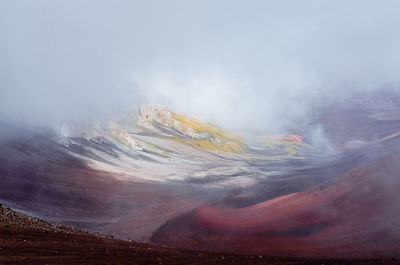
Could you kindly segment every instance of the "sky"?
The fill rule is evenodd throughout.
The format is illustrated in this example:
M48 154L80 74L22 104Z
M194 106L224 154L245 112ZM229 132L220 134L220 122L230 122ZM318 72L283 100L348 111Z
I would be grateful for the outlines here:
M159 105L212 122L231 129L261 132L278 132L302 123L309 117L314 105L341 99L350 93L361 91L373 91L383 86L397 89L400 82L400 30L399 1L338 1L308 0L304 1L164 0L123 1L119 0L78 1L48 0L0 0L0 115L14 120L34 123L68 118L99 117L117 113L127 106L145 104Z

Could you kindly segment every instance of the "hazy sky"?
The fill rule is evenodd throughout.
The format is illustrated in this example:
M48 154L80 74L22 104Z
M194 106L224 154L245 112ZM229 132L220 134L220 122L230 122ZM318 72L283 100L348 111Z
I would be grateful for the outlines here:
M121 106L144 103L158 104L236 129L250 128L256 130L277 131L305 118L310 110L310 102L338 98L349 91L376 89L383 85L396 88L400 81L400 1L286 1L180 0L106 1L62 0L34 1L0 0L0 113L9 117L33 121L74 117L102 115L119 110Z

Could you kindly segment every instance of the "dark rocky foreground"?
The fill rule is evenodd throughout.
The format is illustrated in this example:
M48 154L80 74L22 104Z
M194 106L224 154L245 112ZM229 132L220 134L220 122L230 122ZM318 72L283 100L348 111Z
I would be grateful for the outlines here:
M182 249L162 247L150 244L118 240L98 235L86 233L70 227L50 223L12 210L3 206L0 210L0 264L333 264L400 264L400 261L392 259L356 260L329 260L282 257L275 257L240 255L199 251L191 251Z

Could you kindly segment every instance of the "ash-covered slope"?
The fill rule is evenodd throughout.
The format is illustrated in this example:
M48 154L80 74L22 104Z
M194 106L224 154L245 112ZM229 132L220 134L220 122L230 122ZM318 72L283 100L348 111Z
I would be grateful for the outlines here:
M294 193L302 192L326 181L352 168L400 151L398 142L400 127L393 126L383 131L387 134L369 141L355 137L348 139L329 154L322 153L301 129L295 134L253 137L234 134L211 124L160 107L144 106L126 112L112 120L62 121L51 127L30 129L12 126L6 123L1 124L2 132L9 131L0 143L0 200L18 209L46 219L76 226L87 230L109 234L119 238L146 241L152 237L157 242L174 245L186 242L184 247L202 248L208 239L211 246L224 248L230 245L223 240L227 234L243 241L243 245L232 245L238 251L264 250L264 235L274 235L282 242L269 250L273 253L313 255L305 252L286 251L291 245L281 241L283 235L290 235L288 241L298 242L299 238L308 237L311 229L300 227L280 227L263 230L256 237L242 238L246 226L257 235L259 228L252 223L243 224L241 235L232 234L230 229L236 229L236 223L230 223L208 230L207 221L214 227L214 217L222 213L233 220L253 216L252 207L281 196L287 196L288 205ZM325 228L317 218L317 222L303 225L319 230ZM282 211L282 218L297 219L296 213L285 215L284 207L277 204ZM196 243L187 239L187 231L193 231ZM192 219L194 208L196 214L204 214L203 219ZM170 239L171 232L182 237ZM264 211L255 211L256 215L265 216ZM198 224L198 220L206 224L206 230ZM324 193L317 199L323 203ZM360 198L354 198L354 204ZM300 211L304 208L295 206ZM274 214L280 216L280 211Z
M59 222L70 223L82 228L109 234L122 238L146 241L154 231L166 221L205 203L220 201L231 192L254 183L261 177L267 178L278 170L285 171L284 164L287 160L299 158L292 155L282 147L280 151L264 148L269 155L251 154L242 138L210 124L158 107L144 106L137 111L131 110L114 120L61 121L52 127L27 129L5 123L1 124L2 129L12 131L7 138L2 138L0 145L0 199L17 208L38 216ZM252 165L249 161L264 161L262 165ZM265 170L265 163L273 163L269 169ZM279 161L284 153L286 158Z
M400 198L399 194L400 184L400 153L396 153L359 167L352 168L345 173L317 186L302 192L294 193L242 208L236 209L225 208L213 205L205 205L197 208L189 214L168 222L153 235L153 242L175 246L181 246L222 251L232 251L246 253L268 254L289 256L318 257L398 257L400 253Z
M262 256L242 255L188 250L162 247L146 243L129 242L80 231L74 228L51 223L0 206L0 262L4 264L120 264L187 264L195 265L214 264L298 264L329 264L330 260L322 259L289 258ZM361 260L334 260L335 264L357 264L368 265L385 264L396 265L396 260L365 259Z

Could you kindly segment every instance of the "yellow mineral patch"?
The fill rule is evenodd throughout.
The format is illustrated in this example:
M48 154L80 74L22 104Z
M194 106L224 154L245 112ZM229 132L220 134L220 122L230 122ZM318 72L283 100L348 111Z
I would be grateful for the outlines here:
M228 152L239 153L246 151L246 146L241 138L234 135L224 130L217 127L210 123L201 121L197 119L168 110L164 108L151 106L142 106L140 110L141 119L139 124L154 130L154 124L159 124L165 127L167 127L175 131L180 135L184 135L186 137L170 136L170 139L191 145L203 149Z
M186 126L194 130L200 134L204 133L208 135L205 139L192 139L188 140L186 139L174 138L175 140L179 139L180 142L184 142L201 148L212 150L228 152L239 153L244 152L246 149L244 142L241 138L230 133L224 130L217 127L210 123L201 121L197 119L171 111L172 117Z
M299 137L293 137L294 140L287 140L292 138L291 137L281 136L272 136L270 137L260 137L261 141L265 142L267 147L271 149L280 150L284 151L285 152L290 155L298 156L302 156L303 155L302 150L308 145L302 141Z
M220 136L214 136L214 139L213 138L201 139L187 139L176 137L171 137L171 139L180 142L187 144L204 149L217 151L221 151L235 153L241 153L245 151L246 151L246 147L243 141L241 140L225 138L221 138Z

